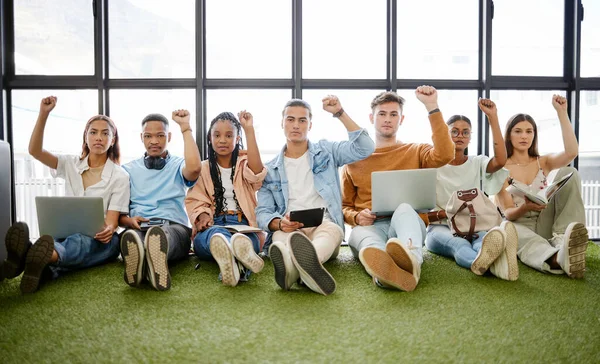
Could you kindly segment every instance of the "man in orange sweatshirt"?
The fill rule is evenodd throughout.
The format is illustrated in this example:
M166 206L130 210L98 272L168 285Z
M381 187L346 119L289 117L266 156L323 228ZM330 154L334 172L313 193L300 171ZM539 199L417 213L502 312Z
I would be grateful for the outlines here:
M419 86L415 92L417 99L422 102L427 109L432 130L433 146L428 144L408 143L397 140L397 132L404 119L403 112L404 98L393 92L384 92L376 96L371 104L372 112L369 119L375 128L376 136L375 151L371 156L363 160L344 166L342 174L342 205L345 222L353 226L349 240L349 244L354 255L359 257L362 264L378 286L406 291L414 290L419 280L422 261L422 247L426 234L425 225L415 210L408 204L399 205L391 217L378 218L371 211L371 172L378 171L442 167L454 158L454 146L437 103L437 90L431 86Z

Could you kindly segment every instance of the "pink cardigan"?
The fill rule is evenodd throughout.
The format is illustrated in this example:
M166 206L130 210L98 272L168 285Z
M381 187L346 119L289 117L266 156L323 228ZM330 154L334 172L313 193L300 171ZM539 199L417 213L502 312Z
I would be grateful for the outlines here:
M233 182L233 185L236 192L236 197L243 212L251 226L257 226L255 211L257 204L256 192L261 186L267 172L265 167L259 174L255 174L248 166L247 155L245 151L240 151L237 161ZM201 168L201 174L193 188L188 191L185 201L186 210L193 227L193 237L197 232L195 224L196 220L200 214L206 212L212 219L215 211L214 190L214 185L210 173L209 160L203 160Z

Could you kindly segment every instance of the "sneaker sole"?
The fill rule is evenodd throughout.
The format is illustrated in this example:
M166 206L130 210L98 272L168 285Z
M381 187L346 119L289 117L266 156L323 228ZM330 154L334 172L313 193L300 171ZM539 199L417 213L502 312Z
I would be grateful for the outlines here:
M413 264L410 258L409 254L399 242L391 240L386 245L386 251L396 264L400 268L408 272L413 272Z
M272 245L269 251L269 255L272 262L274 268L275 278L276 283L284 290L289 290L291 286L287 285L286 283L288 279L288 272L285 265L283 254L280 249L276 246Z
M325 295L329 295L335 292L336 286L336 282L329 272L323 267L319 260L315 249L311 242L303 234L294 234L289 241L292 259L299 271L302 279L307 286L316 288L317 292Z
M359 256L360 260L368 274L377 279L382 283L404 291L413 291L416 287L417 283L415 278L412 274L400 268L387 252L373 247L368 247L361 250Z
M569 269L567 275L572 278L580 279L584 277L586 252L589 239L588 238L588 231L584 224L578 223L574 225L569 233L568 249Z
M171 283L171 279L168 267L167 259L168 255L168 243L167 238L161 227L152 227L147 231L145 239L148 267L148 274L150 282L155 289L162 291L170 289Z
M26 255L32 243L29 240L29 232L26 224L17 222L7 230L5 241L7 253L7 257L2 267L2 277L10 279L18 276L23 272L25 264Z
M519 276L519 272L517 255L518 247L518 233L513 223L508 221L506 221L501 224L501 228L505 231L506 235L506 245L505 252L507 256L508 268L508 275L507 280L512 281L516 281Z
M471 271L477 275L483 275L497 258L503 253L505 246L502 242L504 239L502 232L495 230L491 230L484 236L481 248L471 266Z
M209 248L212 255L219 267L222 278L222 284L230 286L236 286L239 281L239 274L236 280L235 270L238 269L237 264L236 264L231 250L226 241L221 237L212 236L211 239Z
M129 286L136 287L141 283L143 276L144 248L138 235L134 232L125 232L121 240L120 249L121 247L121 253L124 263L124 280Z
M245 240L240 240L246 238L239 238L235 239L232 239L232 248L234 256L240 261L243 265L254 273L259 273L264 267L264 262L256 253L252 245L251 241Z
M38 290L41 277L45 267L47 266L51 259L54 248L54 241L49 235L44 235L38 239L38 240L29 250L26 257L25 270L20 285L20 289L23 294L32 293Z

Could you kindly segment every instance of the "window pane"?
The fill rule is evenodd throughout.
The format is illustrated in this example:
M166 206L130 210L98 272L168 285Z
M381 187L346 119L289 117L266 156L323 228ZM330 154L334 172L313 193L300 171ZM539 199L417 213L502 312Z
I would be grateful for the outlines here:
M109 74L110 78L195 78L195 6L193 1L183 0L128 0L126 1L109 1L109 45L110 49ZM90 6L86 1L85 6Z
M281 149L285 143L285 138L281 127L282 115L281 113L286 102L291 99L291 90L285 89L280 90L207 90L207 131L211 121L220 113L227 111L234 113L237 117L238 112L245 109L253 115L255 131L256 136L263 162L266 162L274 157ZM248 146L244 136L244 147Z
M584 0L583 3L585 9L584 16L584 20L582 23L581 38L582 36L581 47L581 77L600 77L600 47L600 2L591 0Z
M476 79L478 75L478 62L479 58L478 47L479 32L478 34L479 12L478 0L462 0L456 1L434 0L420 1L398 0L397 37L397 72L398 78L411 79L425 78L432 79ZM455 14L460 8L460 20L447 14ZM423 19L427 19L427 26L423 26Z
M492 74L497 75L550 76L562 76L563 72L564 10L565 0L504 0L494 2L495 12L493 22L493 42Z
M55 95L58 99L56 106L49 116L44 133L44 149L56 154L64 154L79 155L81 151L83 130L88 119L98 113L98 108L97 90L79 90L75 91L55 90L14 90L12 94L13 140L15 177L16 215L16 221L24 221L28 223L31 237L35 238L39 237L37 218L35 206L35 196L46 196L65 195L64 180L51 178L50 169L31 157L28 152L29 140L39 113L39 107L41 99L50 95Z
M579 164L579 170L582 181L582 195L586 209L586 217L590 238L600 238L600 147L597 141L600 134L600 91L581 91L581 98L580 115ZM586 5L586 19L588 14Z
M432 132L426 108L415 96L415 90L398 90L399 94L406 99L403 113L405 117L403 122L398 131L398 139L406 143L427 143L432 144ZM477 91L473 90L438 90L438 104L445 120L447 120L453 115L459 114L468 117L472 123L472 138L469 145L469 155L477 155L478 140L476 136L478 133L477 123L478 101Z
M93 31L94 22L91 1L69 0L62 0L59 6L55 1L39 0L14 1L15 35L15 55L16 74L27 75L94 75L94 44Z
M386 77L386 13L386 0L374 0L367 2L350 2L342 0L319 1L315 0L306 0L302 2L303 12L303 78L322 78L329 79L342 78L365 79L381 79Z
M540 154L544 154L556 152L564 150L561 131L559 121L555 110L552 105L552 95L557 94L562 96L566 95L564 91L519 91L515 90L499 91L491 91L491 97L496 103L498 108L500 126L504 136L506 125L513 115L520 113L524 113L528 114L535 120L538 130L538 150ZM492 150L492 142L490 139L490 150Z
M121 165L143 156L145 152L144 144L141 140L141 122L146 115L153 113L159 113L165 116L170 122L171 140L168 145L168 149L171 154L183 157L183 138L179 127L171 118L172 111L179 109L186 109L191 112L190 121L193 131L192 135L195 137L197 115L195 115L195 90L111 90L110 95L111 105L110 109L111 117L115 122L119 130L121 153Z
M334 95L338 97L344 109L351 118L360 126L367 129L374 140L374 132L369 117L371 112L370 108L370 104L373 98L384 90L303 90L303 97L311 106L313 114L312 123L312 127L309 133L310 140L317 141L321 139L325 139L334 141L347 140L348 136L347 131L343 124L329 113L323 110L322 105L322 99L328 95Z
M292 45L291 1L263 0L258 1L236 0L225 1L211 0L206 3L207 10L206 23L207 77L212 78L291 78Z

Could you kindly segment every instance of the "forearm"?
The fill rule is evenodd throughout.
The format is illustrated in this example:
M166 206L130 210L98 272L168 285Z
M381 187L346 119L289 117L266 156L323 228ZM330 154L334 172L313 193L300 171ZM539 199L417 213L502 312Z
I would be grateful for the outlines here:
M348 132L355 131L361 129L361 127L344 111L340 117L339 118L339 119L347 130Z
M282 218L274 218L276 219L272 219L268 225L269 230L272 231L277 231L281 229L279 228L281 219Z
M493 145L494 155L488 166L487 172L491 173L495 172L500 169L506 164L507 158L507 154L506 147L499 124L498 118L496 114L488 116L488 118L491 129L493 141Z
M36 123L32 132L29 144L29 153L35 158L39 157L43 149L43 140L45 128L49 113L40 111Z
M197 179L200 173L201 167L201 160L198 148L193 138L192 134L192 130L189 124L182 124L181 128L184 144L184 148L185 170L190 174L185 176L188 180L192 181Z
M566 111L559 111L558 115L561 127L562 134L565 153L573 158L577 157L578 151L578 143L573 129Z
M519 206L521 207L514 207L506 209L504 212L505 217L510 221L514 221L525 215L526 211L522 208L524 206Z
M444 164L450 162L454 157L455 151L454 144L449 134L447 125L445 123L441 112L436 112L429 115L429 119L432 131L433 152L436 160Z
M254 128L250 128L247 130L245 130L247 146L248 163L248 167L256 174L260 173L264 167L261 158L256 139L255 131Z
M108 210L105 219L105 225L110 226L115 230L116 230L119 225L120 217L121 216L119 211Z

